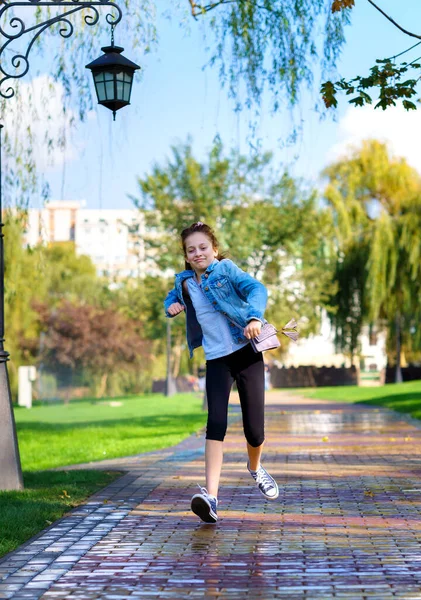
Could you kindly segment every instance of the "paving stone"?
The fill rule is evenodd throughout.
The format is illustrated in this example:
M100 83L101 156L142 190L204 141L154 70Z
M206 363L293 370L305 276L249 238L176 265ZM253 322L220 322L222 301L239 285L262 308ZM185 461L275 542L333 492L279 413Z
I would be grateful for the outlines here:
M277 479L281 493L275 502L267 502L260 496L248 474L238 405L234 405L226 441L219 509L220 519L216 525L202 524L188 509L196 482L203 484L203 436L192 436L176 447L159 452L102 462L98 467L120 469L128 472L22 548L0 562L0 599L124 600L130 598L188 598L322 600L337 598L356 600L421 599L421 430L415 422L393 412L375 408L306 400L271 391L268 395L264 464Z

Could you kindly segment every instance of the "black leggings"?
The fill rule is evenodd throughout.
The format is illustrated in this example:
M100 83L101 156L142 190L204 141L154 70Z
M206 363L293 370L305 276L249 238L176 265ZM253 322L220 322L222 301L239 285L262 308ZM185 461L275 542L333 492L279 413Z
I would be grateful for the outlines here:
M229 355L215 359L207 361L206 382L206 387L208 406L208 417L206 435L206 439L223 441L225 436L227 427L228 406L230 391L235 380L239 394L242 412L244 433L247 441L252 447L259 447L264 441L264 365L262 353L255 353L249 343L245 347Z

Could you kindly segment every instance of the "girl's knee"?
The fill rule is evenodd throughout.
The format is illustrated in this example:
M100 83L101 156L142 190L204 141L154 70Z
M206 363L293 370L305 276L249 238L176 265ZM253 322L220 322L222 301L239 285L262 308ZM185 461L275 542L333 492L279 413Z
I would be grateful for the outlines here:
M248 444L253 448L257 448L262 445L265 440L265 436L264 435L254 436L250 435L246 435L246 439Z
M226 433L227 427L227 422L224 420L219 420L208 418L207 426L206 431L206 439L214 440L219 441L224 441Z

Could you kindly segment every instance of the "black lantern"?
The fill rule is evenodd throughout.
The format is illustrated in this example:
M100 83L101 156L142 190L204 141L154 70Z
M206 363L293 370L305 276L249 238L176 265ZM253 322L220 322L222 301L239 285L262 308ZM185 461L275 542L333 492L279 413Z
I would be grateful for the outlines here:
M98 103L103 105L113 111L114 121L116 115L116 111L130 104L130 99L134 73L140 67L122 55L124 48L116 46L112 42L112 45L101 48L104 54L85 67L92 70L98 101Z

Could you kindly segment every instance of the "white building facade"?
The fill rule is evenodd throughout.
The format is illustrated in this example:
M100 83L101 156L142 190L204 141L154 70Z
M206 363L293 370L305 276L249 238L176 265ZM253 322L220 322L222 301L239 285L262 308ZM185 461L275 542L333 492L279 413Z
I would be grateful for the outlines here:
M326 314L323 314L320 332L318 335L311 335L305 338L299 338L296 343L290 343L288 354L283 361L284 366L293 367L312 365L318 367L333 367L350 366L350 359L343 354L336 352L334 341L334 332ZM385 332L381 332L374 334L370 332L368 327L364 327L359 340L360 348L358 355L365 371L381 371L385 368L387 363L386 344L386 336Z
M145 265L145 257L143 240L144 234L144 223L142 214L137 209L85 209L83 201L54 201L47 203L42 210L29 209L26 236L26 243L31 246L42 243L74 242L78 254L89 256L100 274L116 277L138 277L144 275Z

